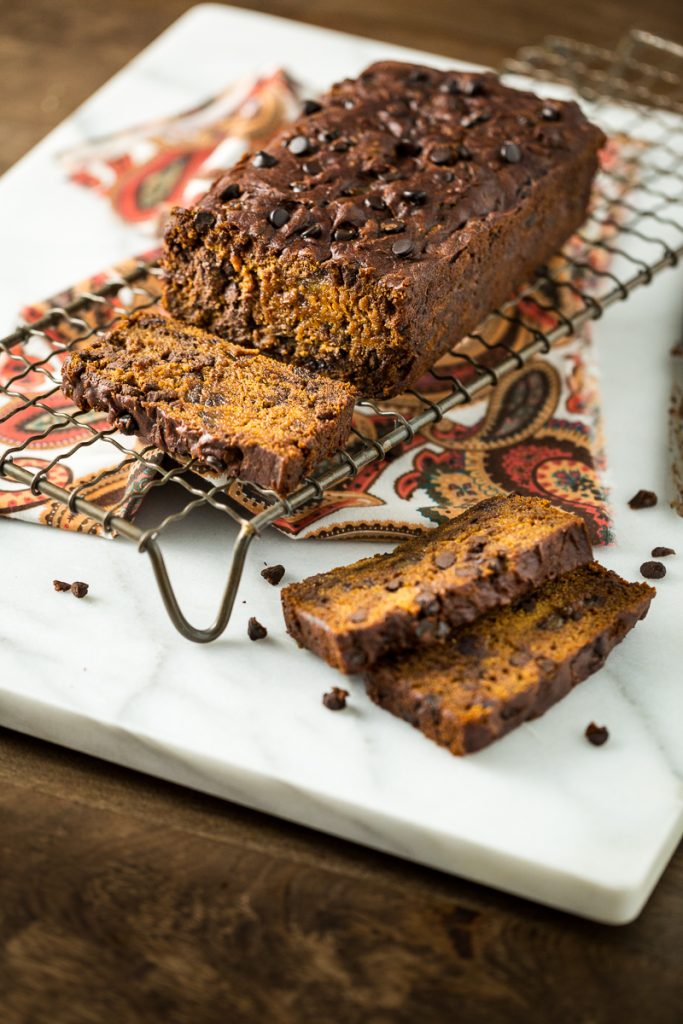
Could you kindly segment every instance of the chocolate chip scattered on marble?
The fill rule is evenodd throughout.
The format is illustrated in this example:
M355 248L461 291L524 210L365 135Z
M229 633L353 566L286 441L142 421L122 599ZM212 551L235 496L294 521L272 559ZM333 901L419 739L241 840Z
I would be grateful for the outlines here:
M276 565L268 566L261 570L261 576L270 584L274 586L280 583L285 573L285 569L283 565L277 563Z
M330 691L324 694L322 700L324 706L330 710L336 711L345 708L349 692L344 689L337 687L333 687Z
M89 585L82 581L76 581L71 584L70 589L74 596L80 599L85 597L88 593L89 589Z
M263 639L267 636L267 630L253 615L248 622L247 632L250 640L255 641Z
M604 726L599 726L592 722L586 727L585 735L587 739L592 745L601 746L606 742L609 737L608 729Z
M666 574L666 567L660 561L645 561L640 567L640 572L642 576L648 579L662 579Z
M676 554L675 550L669 547L662 547L658 546L653 548L650 555L654 558L658 558L672 556Z
M629 507L634 510L638 510L655 506L657 503L657 495L653 491L642 489L640 489L628 502Z
M58 592L65 592L71 590L71 585L63 581L54 579L53 584L54 589Z

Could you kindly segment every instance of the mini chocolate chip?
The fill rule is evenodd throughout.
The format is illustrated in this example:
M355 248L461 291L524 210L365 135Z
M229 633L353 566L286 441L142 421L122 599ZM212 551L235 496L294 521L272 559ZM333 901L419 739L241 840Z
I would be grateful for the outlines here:
M385 589L390 592L395 592L399 590L403 585L401 578L395 578L388 581L385 585Z
M308 138L302 135L298 135L291 138L287 144L287 147L292 154L296 156L303 156L309 154L311 147Z
M247 631L249 639L253 641L261 640L267 636L267 629L253 616L249 618Z
M436 146L430 151L429 158L432 163L439 166L444 165L449 165L454 163L456 158L453 148L449 146Z
M380 230L385 234L394 234L403 231L405 226L403 222L395 220L384 221L380 226Z
M662 579L666 574L666 568L663 563L656 561L645 561L640 567L640 572L642 576L648 579Z
M289 186L292 191L296 193L301 193L309 190L311 186L308 182L301 181L299 182L291 182Z
M556 612L553 612L546 617L537 624L537 628L546 631L555 631L562 628L565 620L561 615Z
M440 610L440 603L433 591L428 588L423 588L416 596L416 601L421 610L427 615L436 615Z
M307 116L320 111L322 108L321 104L314 100L308 99L303 102L302 107L302 113Z
M397 157L414 157L420 154L422 147L418 144L409 139L401 139L396 143L395 150Z
M333 237L334 241L349 241L356 238L358 234L358 228L354 225L348 222L343 222L334 230Z
M377 211L383 211L387 209L385 201L379 196L371 193L370 195L366 196L363 201L366 206Z
M447 79L439 85L439 92L446 94L454 95L460 93L460 87L458 82L454 79Z
M285 573L284 565L278 564L271 566L267 566L261 570L261 576L270 584L274 586L280 583Z
M58 580L54 579L53 582L53 586L56 592L65 592L71 590L71 585L63 581Z
M410 238L404 237L406 238L400 238L393 242L392 247L392 252L396 257L403 258L408 257L413 252L414 244Z
M216 219L214 214L208 211L203 211L203 210L196 213L194 217L194 225L197 231L202 233L205 232L214 225Z
M657 496L655 492L643 489L640 489L628 502L629 507L634 510L638 510L655 506L657 503Z
M656 547L652 549L651 554L653 558L658 558L670 556L676 554L675 550L671 548L667 547Z
M609 737L608 729L604 726L599 726L592 722L586 727L585 736L592 745L601 746L606 742Z
M231 183L221 192L220 197L221 201L227 201L239 198L241 194L241 189L237 184Z
M70 590L76 598L82 599L88 594L89 586L87 583L80 581L76 581L71 584Z
M516 650L510 657L510 664L516 667L520 667L528 663L531 657L529 651L525 650Z
M555 674L557 667L556 663L550 658L539 656L535 660L540 671L545 675Z
M368 611L366 607L361 607L354 610L349 617L349 621L355 623L361 623L366 621L368 615Z
M278 206L268 213L268 219L272 226L278 229L284 226L290 219L290 213L284 206Z
M337 687L333 687L330 691L324 694L322 700L324 706L330 710L336 711L345 708L349 692L344 689Z
M512 142L504 142L500 149L500 155L502 159L509 163L519 163L522 157L522 153L520 147L516 144Z
M277 165L278 161L276 157L264 151L257 151L252 158L252 165L257 168L269 168Z
M331 148L334 152L347 152L350 148L350 142L344 139L340 139L332 143Z
M560 112L555 108L549 105L544 105L541 110L541 117L545 120L552 121L556 121L560 119Z
M448 550L441 550L435 555L434 562L439 569L444 569L448 568L454 564L456 559L455 552Z
M468 148L461 144L458 148L457 155L459 160L467 161L472 159L472 154Z
M321 167L319 163L315 161L306 161L301 165L304 173L311 176L315 176L319 174L321 170Z
M427 202L428 197L426 192L422 190L404 190L402 193L402 198L413 205L421 206Z
M483 82L479 79L469 79L460 83L460 91L465 95L471 97L484 94L484 89Z
M333 141L338 138L339 134L337 130L330 129L326 130L322 130L318 133L317 137L319 141L328 143Z
M322 230L321 225L316 223L316 224L311 225L300 232L300 237L306 239L311 239L318 238L322 234Z

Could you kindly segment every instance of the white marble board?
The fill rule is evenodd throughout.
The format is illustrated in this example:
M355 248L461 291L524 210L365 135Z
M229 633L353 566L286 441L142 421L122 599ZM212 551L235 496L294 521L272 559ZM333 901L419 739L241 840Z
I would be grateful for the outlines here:
M368 544L293 542L270 534L252 547L233 622L222 640L202 648L176 636L163 610L147 560L127 544L65 534L19 522L0 521L0 723L12 728L609 924L629 921L640 912L683 831L683 643L682 636L683 558L671 559L649 617L614 654L606 667L543 717L475 756L457 760L402 722L373 706L354 679L349 709L333 715L320 704L322 692L340 681L337 673L290 642L283 629L278 592L258 576L263 563L284 562L290 581L381 548ZM378 58L398 56L453 66L453 61L211 4L192 9L0 180L3 253L0 280L0 330L12 328L18 307L148 246L148 239L115 220L106 205L87 191L65 183L52 157L72 142L187 107L241 74L283 63L318 88ZM682 325L681 274L669 271L597 324L610 474L619 544L601 554L603 562L632 578L655 543L683 549L683 524L662 502L654 509L632 514L625 501L642 486L666 493L665 423L668 350ZM232 539L230 528L202 512L170 537L171 570L193 621L208 622L216 608ZM92 595L80 603L52 592L54 578L89 580ZM590 720L608 724L611 736L604 748L590 747L582 733ZM245 636L246 619L254 613L269 627L269 640L254 645Z

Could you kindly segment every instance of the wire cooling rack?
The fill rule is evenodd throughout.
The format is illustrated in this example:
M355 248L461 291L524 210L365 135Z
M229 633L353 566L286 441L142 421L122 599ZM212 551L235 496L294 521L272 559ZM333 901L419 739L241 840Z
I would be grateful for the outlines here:
M419 410L408 419L390 404L363 400L357 404L386 423L386 430L374 439L355 431L348 446L322 465L298 489L284 498L260 489L261 510L250 516L230 499L224 480L216 484L201 478L193 461L179 464L162 461L153 447L143 448L102 421L88 422L88 414L51 408L49 398L60 391L59 356L125 312L156 305L161 289L160 272L153 262L139 260L127 273L110 277L99 289L85 292L0 341L0 347L15 358L17 370L0 390L12 403L0 421L30 410L41 413L42 429L0 456L0 475L54 501L73 514L84 514L108 532L132 541L149 556L165 606L176 628L191 641L208 642L218 637L228 625L249 545L270 525L320 501L328 489L352 478L368 463L379 459L460 404L467 403L592 319L678 261L683 248L683 47L642 32L631 32L615 50L605 50L552 36L536 47L525 48L503 66L502 73L544 83L570 85L587 103L589 116L611 136L626 138L618 162L601 172L596 183L592 212L578 236L540 276L526 295L543 295L544 330L526 320L520 296L490 315L502 330L480 329L451 351L444 370L439 363L433 372L441 387L436 398L411 390L410 395ZM215 621L207 628L193 627L179 607L161 550L160 539L169 526L204 505L234 519L239 526L225 588ZM182 489L183 505L149 528L143 528L124 515L120 503L105 510L82 493L127 466L143 469L137 497L140 501L153 490ZM53 471L84 446L110 444L118 464L72 487L58 485ZM29 446L45 447L46 438L69 423L87 436L37 471L27 467ZM40 389L26 385L37 373L45 378ZM60 341L44 348L56 327ZM609 256L608 265L594 257L601 252ZM507 341L510 326L514 327L515 343Z

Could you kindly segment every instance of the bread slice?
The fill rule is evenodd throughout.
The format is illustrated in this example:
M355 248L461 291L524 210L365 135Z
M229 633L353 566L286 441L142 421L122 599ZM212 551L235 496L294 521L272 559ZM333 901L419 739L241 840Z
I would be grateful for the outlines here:
M350 386L280 362L199 329L147 311L117 320L110 331L85 343L70 355L63 368L63 391L81 408L108 412L111 420L127 433L133 433L180 461L193 458L210 470L234 475L285 495L323 459L333 454L349 436L355 396Z
M591 546L583 520L538 498L509 495L485 500L425 536L398 545L393 552L371 557L285 587L281 595L287 629L300 645L306 647L346 674L363 670L390 652L443 641L452 629L469 622L493 608L518 600L546 581L592 560Z
M515 605L490 612L471 625L458 630L446 644L388 658L370 670L366 678L368 694L376 703L419 728L425 735L459 755L477 751L525 721L540 716L572 688L602 666L611 650L647 612L655 591L645 583L629 583L594 562L545 584L537 593Z

